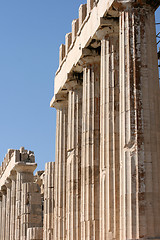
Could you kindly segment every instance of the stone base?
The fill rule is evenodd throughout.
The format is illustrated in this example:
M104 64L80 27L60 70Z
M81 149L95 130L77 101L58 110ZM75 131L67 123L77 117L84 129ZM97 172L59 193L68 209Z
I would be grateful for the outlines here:
M151 238L153 237L149 238L145 238L131 239L125 239L128 240L160 240L160 237L156 238L158 237L154 238L155 237Z

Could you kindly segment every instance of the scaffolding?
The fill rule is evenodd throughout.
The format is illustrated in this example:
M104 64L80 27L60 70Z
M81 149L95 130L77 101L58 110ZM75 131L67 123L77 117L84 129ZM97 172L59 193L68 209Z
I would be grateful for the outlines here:
M158 60L159 74L159 82L160 80L160 31L158 31L156 36L157 40L157 48ZM157 26L159 25L160 27L160 23L156 23L156 27Z

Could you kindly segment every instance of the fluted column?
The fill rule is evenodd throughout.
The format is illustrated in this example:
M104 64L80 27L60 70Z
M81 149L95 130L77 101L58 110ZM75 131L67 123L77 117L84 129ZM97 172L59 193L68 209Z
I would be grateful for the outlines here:
M160 230L159 226L160 218L160 177L159 173L160 169L160 127L158 103L159 88L157 60L156 40L154 10L148 5L138 7L128 3L127 5L122 4L120 15L120 104L120 167L120 193L121 197L120 206L120 239L160 239Z
M15 229L15 240L20 240L22 237L22 227L21 223L22 205L22 184L28 182L33 182L34 179L33 172L35 169L37 165L34 163L27 163L19 162L15 167L16 172L17 170L16 188L16 212Z
M11 180L9 179L7 179L5 183L5 184L7 188L6 204L6 223L5 236L5 240L10 240L10 227L12 223L10 222L11 210Z
M15 240L15 217L16 201L16 172L14 171L13 170L11 175L10 176L11 181L12 179L11 190L11 211L10 220L11 218L10 222L11 220L10 231L10 238L11 240Z
M2 226L2 193L0 191L0 226ZM0 240L2 239L2 229L0 232Z
M118 74L119 70L118 53L119 55L118 40L118 22L112 19L107 21L109 25L102 29L97 32L97 36L101 41L101 68L100 91L100 240L111 239L118 239L119 233L119 166L119 78Z
M43 228L41 227L34 227L32 228L28 228L27 231L27 240L43 240Z
M69 90L68 97L68 127L67 150L67 181L66 185L67 189L67 196L66 203L67 209L66 214L67 218L66 227L67 235L66 239L71 240L81 240L80 214L81 208L80 209L81 189L81 144L82 122L82 83L79 79L75 80L73 75L73 80L69 81L67 86Z
M2 197L2 218L1 233L1 240L5 240L6 228L6 205L7 191L5 186L4 186L2 191L1 189Z
M22 191L21 210L21 240L27 240L27 229L33 227L42 227L42 201L41 197L40 188L38 184L34 182L28 182L22 184Z
M44 235L43 236L44 240L52 240L53 238L54 220L54 208L55 202L54 191L55 183L54 185L55 179L55 164L54 162L50 162L45 164L45 172L44 191L44 217L43 224L44 232L43 230Z
M93 62L97 59L90 57L91 62L85 65L83 71L83 93L82 116L82 142L81 165L81 239L92 239L99 240L99 208L100 186L99 178L100 176L100 171L99 167L100 161L100 96L99 92L100 88L100 71L99 62Z
M57 117L56 138L56 148L55 169L55 201L54 220L54 239L56 240L62 239L66 239L66 170L67 148L67 115L68 111L67 106L67 98L65 101L61 101L56 104L57 113Z

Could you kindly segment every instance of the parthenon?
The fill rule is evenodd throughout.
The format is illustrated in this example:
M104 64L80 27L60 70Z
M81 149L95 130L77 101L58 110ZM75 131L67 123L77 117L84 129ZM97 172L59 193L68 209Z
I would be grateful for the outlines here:
M19 150L9 149L0 168L0 240L141 240L160 240L160 98L158 64L155 22L155 12L160 4L160 0L87 0L87 3L79 7L79 18L72 21L72 32L65 34L65 44L60 45L59 56L59 67L55 75L54 88L54 95L49 105L57 109L56 137L56 151L55 162L46 163L45 170L34 173L36 166L34 152L26 150L23 146Z

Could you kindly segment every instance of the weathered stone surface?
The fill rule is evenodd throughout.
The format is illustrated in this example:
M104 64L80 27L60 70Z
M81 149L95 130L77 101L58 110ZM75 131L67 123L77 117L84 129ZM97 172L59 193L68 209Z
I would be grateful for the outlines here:
M119 216L120 208L119 204L120 200L119 193L119 171L120 167L119 160L119 80L118 75L119 71L118 66L118 41L119 43L118 35L118 31L114 31L115 26L114 25L110 28L110 34L108 35L108 27L106 27L98 34L101 38L101 74L100 93L101 97L100 106L100 169L100 239L119 239Z
M55 173L55 183L54 192L55 198L54 219L54 239L65 239L66 233L66 167L67 147L67 117L68 119L67 104L63 101L61 101L57 103L57 118L56 139L56 152Z
M43 238L43 228L41 227L37 227L33 228L28 228L27 233L27 240L42 240Z
M68 101L68 126L67 149L67 156L66 191L67 189L66 202L66 239L81 239L80 218L80 211L81 201L80 203L81 195L81 137L82 121L81 117L82 113L82 85L81 81L78 82L75 75L75 81L73 75L70 85L70 81L66 84L69 90Z
M43 239L45 240L49 240L53 239L54 220L54 216L55 200L55 188L54 190L55 184L55 164L54 162L50 162L45 164L45 170L44 189L44 204L43 225L44 229L43 234Z
M0 185L0 221L2 229L0 232L0 240L27 240L27 229L30 227L42 227L42 202L40 190L40 186L36 183L34 183L34 179L33 172L36 168L34 152L25 150L23 147L19 150L9 150L2 165L4 170L1 172Z
M159 90L158 73L154 11L160 5L160 1L116 0L118 1L87 0L87 8L83 4L79 10L79 31L72 41L72 48L57 71L55 79L55 96L51 102L51 106L55 106L64 89L68 92L68 102L66 101L68 109L68 155L66 159L67 165L67 200L66 204L67 228L66 239L73 239L95 239L106 240L143 239L160 239L159 227L160 221L160 188L159 183L160 159L160 133ZM82 131L81 138L81 154L76 154L76 158L80 158L81 185L80 224L77 224L77 219L79 206L75 199L80 195L76 191L78 185L76 171L75 149L74 145L77 131ZM82 114L77 121L76 109L74 105L77 81L70 81L69 76L76 72L78 75L83 73ZM78 228L81 228L81 236L77 236ZM76 124L82 120L82 127Z

